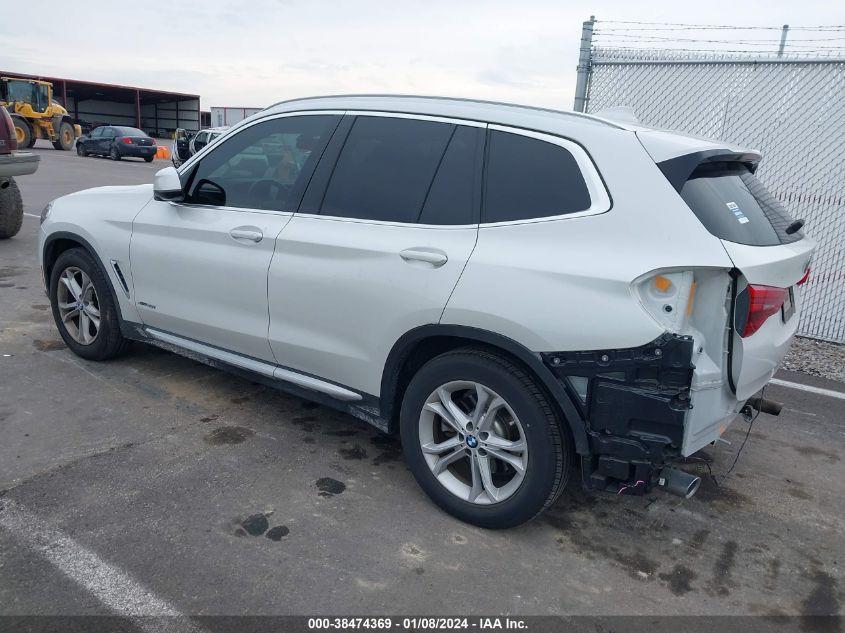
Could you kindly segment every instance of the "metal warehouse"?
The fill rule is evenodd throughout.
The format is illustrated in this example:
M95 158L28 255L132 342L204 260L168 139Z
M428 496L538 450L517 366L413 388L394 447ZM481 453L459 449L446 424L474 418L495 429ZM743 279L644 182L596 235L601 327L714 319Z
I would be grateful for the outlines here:
M192 131L200 130L200 99L198 95L143 88L5 71L0 71L0 75L48 81L53 84L54 97L86 131L101 124L123 125L137 127L157 138L170 137L175 129L180 128Z

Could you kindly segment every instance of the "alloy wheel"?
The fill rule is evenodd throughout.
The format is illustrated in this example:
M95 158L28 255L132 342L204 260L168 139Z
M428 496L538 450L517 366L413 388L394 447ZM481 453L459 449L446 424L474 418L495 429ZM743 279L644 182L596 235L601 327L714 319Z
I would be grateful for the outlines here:
M488 505L502 502L512 496L523 482L528 465L528 448L522 424L508 403L490 388L474 381L452 381L437 388L426 400L419 418L419 441L426 463L441 485L454 495L472 504Z
M59 278L56 298L61 321L69 335L77 342L83 345L90 345L96 340L100 329L100 305L94 285L88 274L76 267L69 267L64 270Z

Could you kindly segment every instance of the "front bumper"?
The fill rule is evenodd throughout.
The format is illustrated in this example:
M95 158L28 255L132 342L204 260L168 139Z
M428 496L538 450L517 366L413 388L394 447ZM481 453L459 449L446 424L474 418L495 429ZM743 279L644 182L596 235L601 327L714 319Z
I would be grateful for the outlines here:
M40 156L30 152L13 152L9 154L0 154L0 178L6 178L18 176L29 175L33 173L37 170L40 160Z

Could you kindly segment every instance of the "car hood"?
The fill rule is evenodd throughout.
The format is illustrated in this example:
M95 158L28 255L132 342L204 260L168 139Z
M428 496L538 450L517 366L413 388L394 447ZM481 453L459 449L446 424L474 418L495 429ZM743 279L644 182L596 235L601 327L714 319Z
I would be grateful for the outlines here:
M60 197L53 202L54 212L63 209L72 209L76 212L83 213L96 213L100 215L107 213L110 218L117 220L132 219L137 213L153 196L153 184L148 184L124 186L105 186L88 189L76 192Z
M131 225L136 215L153 197L153 186L149 184L128 186L108 186L89 189L62 196L51 203L51 211L43 226L48 231L63 231L85 237L89 242L103 231L106 225L124 230Z

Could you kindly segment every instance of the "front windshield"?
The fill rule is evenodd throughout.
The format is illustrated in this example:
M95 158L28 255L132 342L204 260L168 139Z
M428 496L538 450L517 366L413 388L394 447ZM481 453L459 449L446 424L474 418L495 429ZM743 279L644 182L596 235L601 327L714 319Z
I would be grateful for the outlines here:
M25 81L7 81L7 100L13 102L34 102L38 99L36 97L35 84Z

